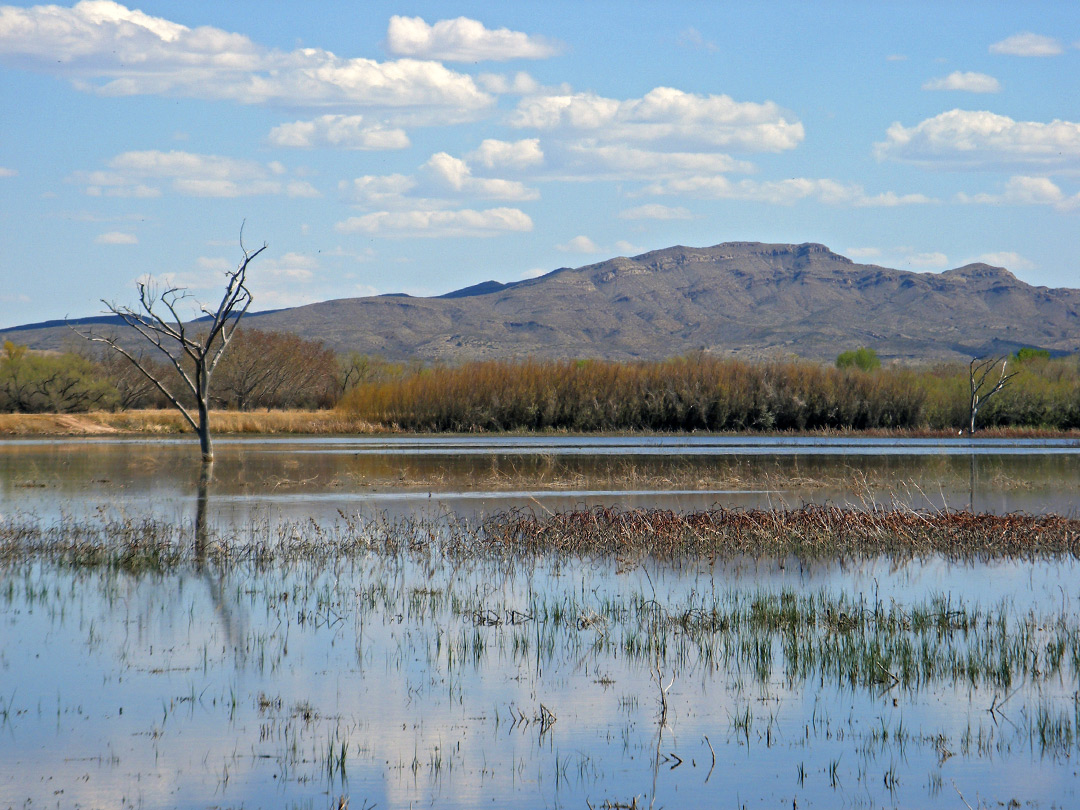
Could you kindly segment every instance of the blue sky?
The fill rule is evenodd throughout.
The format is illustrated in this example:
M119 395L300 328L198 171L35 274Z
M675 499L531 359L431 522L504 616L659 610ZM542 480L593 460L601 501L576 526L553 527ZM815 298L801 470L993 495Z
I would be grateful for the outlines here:
M146 2L130 6L95 0L71 5L3 5L0 13L0 326L101 312L100 299L132 304L135 281L148 273L212 301L239 254L240 223L248 246L270 244L249 275L256 310L387 292L434 295L492 278L507 281L676 244L702 246L727 241L820 242L860 262L933 272L979 260L1005 266L1031 284L1080 287L1080 5L1073 3L833 3L607 2L484 3L288 2Z

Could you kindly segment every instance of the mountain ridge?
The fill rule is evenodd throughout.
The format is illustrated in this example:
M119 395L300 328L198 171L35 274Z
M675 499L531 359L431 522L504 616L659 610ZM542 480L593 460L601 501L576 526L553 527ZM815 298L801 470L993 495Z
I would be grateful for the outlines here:
M797 244L730 242L702 248L677 245L627 257L619 256L576 268L559 268L536 278L510 282L486 281L430 298L395 295L338 299L268 312L249 313L244 323L250 328L292 331L341 351L358 351L394 359L418 358L429 361L526 357L653 359L698 351L754 357L792 355L831 361L842 350L868 345L885 358L908 360L957 360L1029 346L1061 353L1080 352L1080 290L1030 286L1002 267L976 262L939 273L920 273L855 262L818 243ZM39 348L56 348L56 326L27 325L0 331L0 337Z

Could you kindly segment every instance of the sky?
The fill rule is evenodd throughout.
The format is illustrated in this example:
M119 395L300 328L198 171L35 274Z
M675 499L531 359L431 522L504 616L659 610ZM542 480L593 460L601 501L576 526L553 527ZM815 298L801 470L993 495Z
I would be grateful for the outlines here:
M71 5L0 5L0 328L50 319L100 314L104 301L133 305L139 279L191 289L193 300L216 302L242 249L269 245L248 270L255 311L386 292L433 296L490 279L508 282L673 245L706 246L728 241L819 242L858 262L932 273L978 260L1006 267L1032 285L1080 287L1080 4L1073 2L634 2L269 2L252 0L120 3L88 0Z

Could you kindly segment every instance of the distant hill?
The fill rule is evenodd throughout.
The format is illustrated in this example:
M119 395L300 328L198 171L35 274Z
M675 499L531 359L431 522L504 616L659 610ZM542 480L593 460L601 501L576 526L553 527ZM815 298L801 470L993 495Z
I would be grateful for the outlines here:
M886 359L962 359L1029 346L1061 353L1080 351L1080 290L1035 287L1022 282L1004 268L973 264L939 273L917 273L855 263L819 244L790 245L735 242L704 248L673 247L576 268L561 268L538 278L504 284L492 280L430 299L396 295L338 300L248 315L244 323L251 328L291 331L341 351L358 351L391 359L447 360L522 357L662 358L698 350L754 357L793 354L830 361L842 350L868 345ZM65 326L52 322L0 331L0 338L40 348L60 348L72 335ZM257 298L257 266L251 276Z

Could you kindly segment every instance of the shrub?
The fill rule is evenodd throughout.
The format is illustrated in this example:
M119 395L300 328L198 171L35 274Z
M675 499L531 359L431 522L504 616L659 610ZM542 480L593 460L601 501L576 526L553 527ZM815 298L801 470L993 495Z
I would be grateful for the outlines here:
M854 367L866 372L874 370L881 366L880 360L877 355L875 350L865 347L861 347L855 350L846 351L839 354L836 360L836 367L842 369Z

